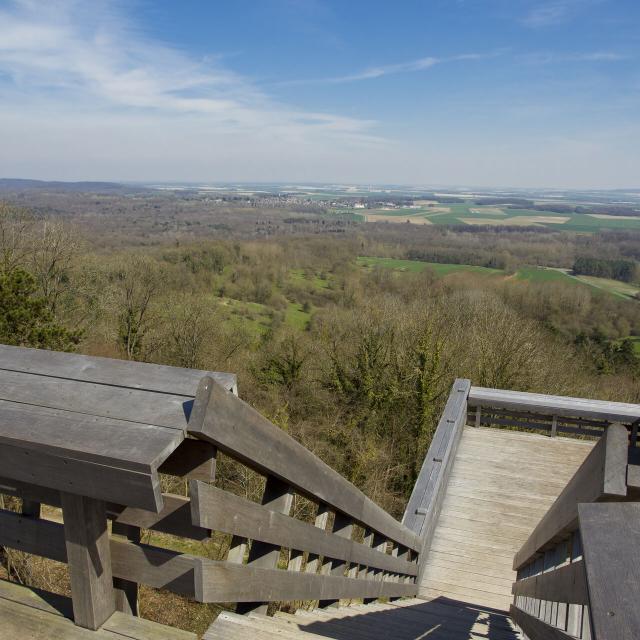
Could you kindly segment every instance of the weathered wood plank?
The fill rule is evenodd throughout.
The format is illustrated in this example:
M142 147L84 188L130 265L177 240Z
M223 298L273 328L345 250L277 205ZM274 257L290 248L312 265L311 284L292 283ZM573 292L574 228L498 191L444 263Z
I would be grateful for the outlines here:
M0 579L0 607L9 602L8 609L2 608L0 617L3 636L10 637L49 640L53 638L90 638L114 640L123 637L134 640L196 640L195 634L116 612L105 622L100 630L95 632L82 629L71 622L73 615L71 599L66 597ZM12 627L7 625L9 615L18 614L15 628L20 630L18 634L10 634ZM42 635L26 635L39 628ZM22 620L32 620L27 626L21 626Z
M433 500L438 491L443 491L446 485L442 476L450 471L459 441L466 414L466 400L470 386L470 380L456 380L450 393L449 397L408 503L403 519L403 523L417 533L421 533Z
M0 448L0 468L5 476L3 483L9 490L13 488L13 484L45 486L45 490L53 499L43 499L42 502L55 504L52 491L69 491L76 490L92 498L128 505L151 511L160 511L162 507L162 497L157 477L152 472L146 473L108 466L71 458L65 458L36 450L31 450L3 444Z
M640 545L640 503L602 503L598 504L580 504L579 509L579 521L590 599L590 608L595 639L630 639L640 638L640 612L637 605L640 597L640 559L637 552Z
M216 466L216 450L215 446L205 441L188 438L183 440L165 461L159 467L159 472L187 479L201 480L207 482L213 482L215 478Z
M530 640L574 640L574 636L569 635L563 631L552 626L538 619L518 608L512 605L510 609L510 617Z
M282 600L307 600L387 597L416 595L418 585L303 573L294 573L286 570L268 569L228 562L216 561L146 545L139 545L111 538L112 575L158 588L163 588L202 602L264 602ZM40 555L63 562L67 561L63 525L47 521L38 521L9 512L0 512L0 544Z
M576 604L588 604L589 600L584 565L581 560L549 571L514 582L512 589L513 595L519 595L557 602Z
M163 500L163 509L158 513L130 507L126 508L113 504L107 504L107 515L114 520L114 524L134 526L169 534L194 540L205 541L211 537L211 529L192 523L191 511L192 507L190 498L169 494L162 494Z
M159 426L186 431L188 417L193 400L182 395L127 388L13 371L0 369L0 400L19 403L27 405L52 408L84 414Z
M624 499L627 493L626 479L628 450L628 431L623 425L615 424L609 427L603 437L596 445L548 511L514 558L514 569L518 570L539 552L564 536L577 527L578 511L578 504L598 501L610 498Z
M354 541L328 533L323 528L281 514L212 486L199 482L190 482L192 523L207 530L214 530L232 534L242 537L280 545L287 548L307 551L318 556L325 556L341 560L413 576L417 574L416 563L393 557Z
M268 510L286 517L290 514L293 503L293 493L289 485L270 475L266 481L262 499L262 506ZM248 566L272 569L277 567L282 547L281 543L271 543L253 539L247 563ZM266 615L268 606L265 602L247 602L238 604L236 611L241 614L252 612Z
M75 624L93 630L97 629L115 612L115 605L111 566L111 558L105 506L103 502L68 493L61 493L67 561L71 584L74 618Z
M147 473L156 469L176 448L184 438L183 432L179 430L73 412L9 402L0 400L0 444L23 447L63 457L70 458Z
M283 431L274 425L247 404L215 383L211 378L204 378L198 392L188 430L191 435L208 440L233 457L268 476L273 475L305 495L325 503L386 536L414 550L419 550L421 542L417 535L402 525L354 486Z
M137 616L139 603L138 599L139 593L138 585L136 582L114 577L113 580L115 604L117 611L128 615ZM141 531L139 527L120 524L117 522L112 522L112 534L124 536L127 540L136 543L140 543L141 539Z
M469 407L493 407L516 410L549 415L580 417L618 422L629 424L640 418L640 405L626 403L603 401L588 399L495 389L472 386L469 393Z
M211 377L228 390L236 390L237 379L234 374L217 372L211 372L160 365L58 352L52 351L0 345L0 369L8 370L96 383L194 397L200 380L206 375Z
M421 536L423 546L420 550L418 583L422 582L422 575L427 565L429 551L431 547L443 502L448 486L457 450L461 439L467 412L467 401L470 385L470 380L457 379L454 383L407 507L403 519L404 523Z

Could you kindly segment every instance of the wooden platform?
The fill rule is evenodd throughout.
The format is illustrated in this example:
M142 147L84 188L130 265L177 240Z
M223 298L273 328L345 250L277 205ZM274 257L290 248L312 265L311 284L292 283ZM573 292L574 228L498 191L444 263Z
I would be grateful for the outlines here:
M518 640L522 638L506 615L502 613L440 597L432 600L410 599L384 604L358 605L305 612L300 611L294 615L278 614L272 618L257 615L241 616L229 613L221 614L205 635L203 640L273 640L277 638L307 640L330 638L337 640Z
M591 450L594 443L573 439L494 429L465 427L458 449L442 509L424 571L419 595L430 598L443 597L504 611L508 610L512 601L511 588L516 575L512 568L513 557L527 539L534 528Z
M72 620L72 607L70 599L18 585L4 580L0 580L0 618L1 622L0 639L38 640L124 640L196 640L196 635L147 620L115 612L99 631L92 631L76 626Z

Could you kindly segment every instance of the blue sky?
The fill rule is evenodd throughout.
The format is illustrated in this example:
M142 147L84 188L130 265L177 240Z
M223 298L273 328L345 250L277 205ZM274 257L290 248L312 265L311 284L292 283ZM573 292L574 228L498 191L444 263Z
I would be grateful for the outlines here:
M209 0L0 0L0 176L44 178L162 181L276 181L490 186L639 187L640 179L640 2L633 0Z

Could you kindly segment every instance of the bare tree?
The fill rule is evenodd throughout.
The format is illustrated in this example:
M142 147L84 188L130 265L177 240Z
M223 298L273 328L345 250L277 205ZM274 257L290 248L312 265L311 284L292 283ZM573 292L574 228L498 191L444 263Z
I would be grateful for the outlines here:
M33 226L33 218L27 210L4 203L0 203L0 268L7 274L19 266L24 266L33 250L31 233Z
M135 256L126 260L113 276L114 300L118 323L118 336L120 345L124 350L129 359L137 359L141 357L145 340L157 316L153 313L152 304L159 293L162 285L162 271L156 261L145 256Z
M45 220L42 225L33 230L32 250L29 261L29 266L42 295L45 299L50 310L55 314L60 296L68 285L69 281L69 272L73 259L77 255L80 244L77 233L72 230L62 222Z

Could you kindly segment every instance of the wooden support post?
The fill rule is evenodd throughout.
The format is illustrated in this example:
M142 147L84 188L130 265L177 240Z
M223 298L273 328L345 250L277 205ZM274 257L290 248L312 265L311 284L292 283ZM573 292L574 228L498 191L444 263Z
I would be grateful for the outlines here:
M476 408L475 423L475 427L480 427L481 425L481 407L479 404Z
M113 581L116 610L134 616L138 616L138 585L136 582L120 578L114 578ZM112 534L125 536L130 541L139 544L141 537L141 531L139 527L112 522Z
M289 485L270 475L266 482L262 503L266 508L289 516L293 502L293 494ZM280 546L253 540L247 564L262 568L275 569L277 566L281 550ZM266 615L269 603L249 603L238 603L236 612L241 614L254 613Z
M385 538L377 533L374 533L372 544L373 548L382 553L385 553L387 544L387 542ZM369 571L373 574L368 575L369 579L384 580L384 573L382 570L374 569ZM363 600L364 604L369 604L376 601L378 598L364 598Z
M322 530L326 530L328 524L329 514L329 510L325 504L320 503L317 510L314 525ZM306 572L316 574L321 566L320 561L320 556L314 553L309 553L306 568Z
M557 429L558 417L557 415L553 415L550 436L552 437L556 437L557 435Z
M74 619L76 625L96 631L115 611L115 602L112 578L110 547L105 506L104 502L73 494L61 493L66 548L71 585Z
M338 536L350 539L353 531L353 521L350 517L345 515L340 512L336 512L332 532ZM323 566L328 567L330 575L345 577L345 571L348 567L349 563L341 560L327 559ZM331 599L319 601L319 608L326 608L332 606L337 606L340 600Z

